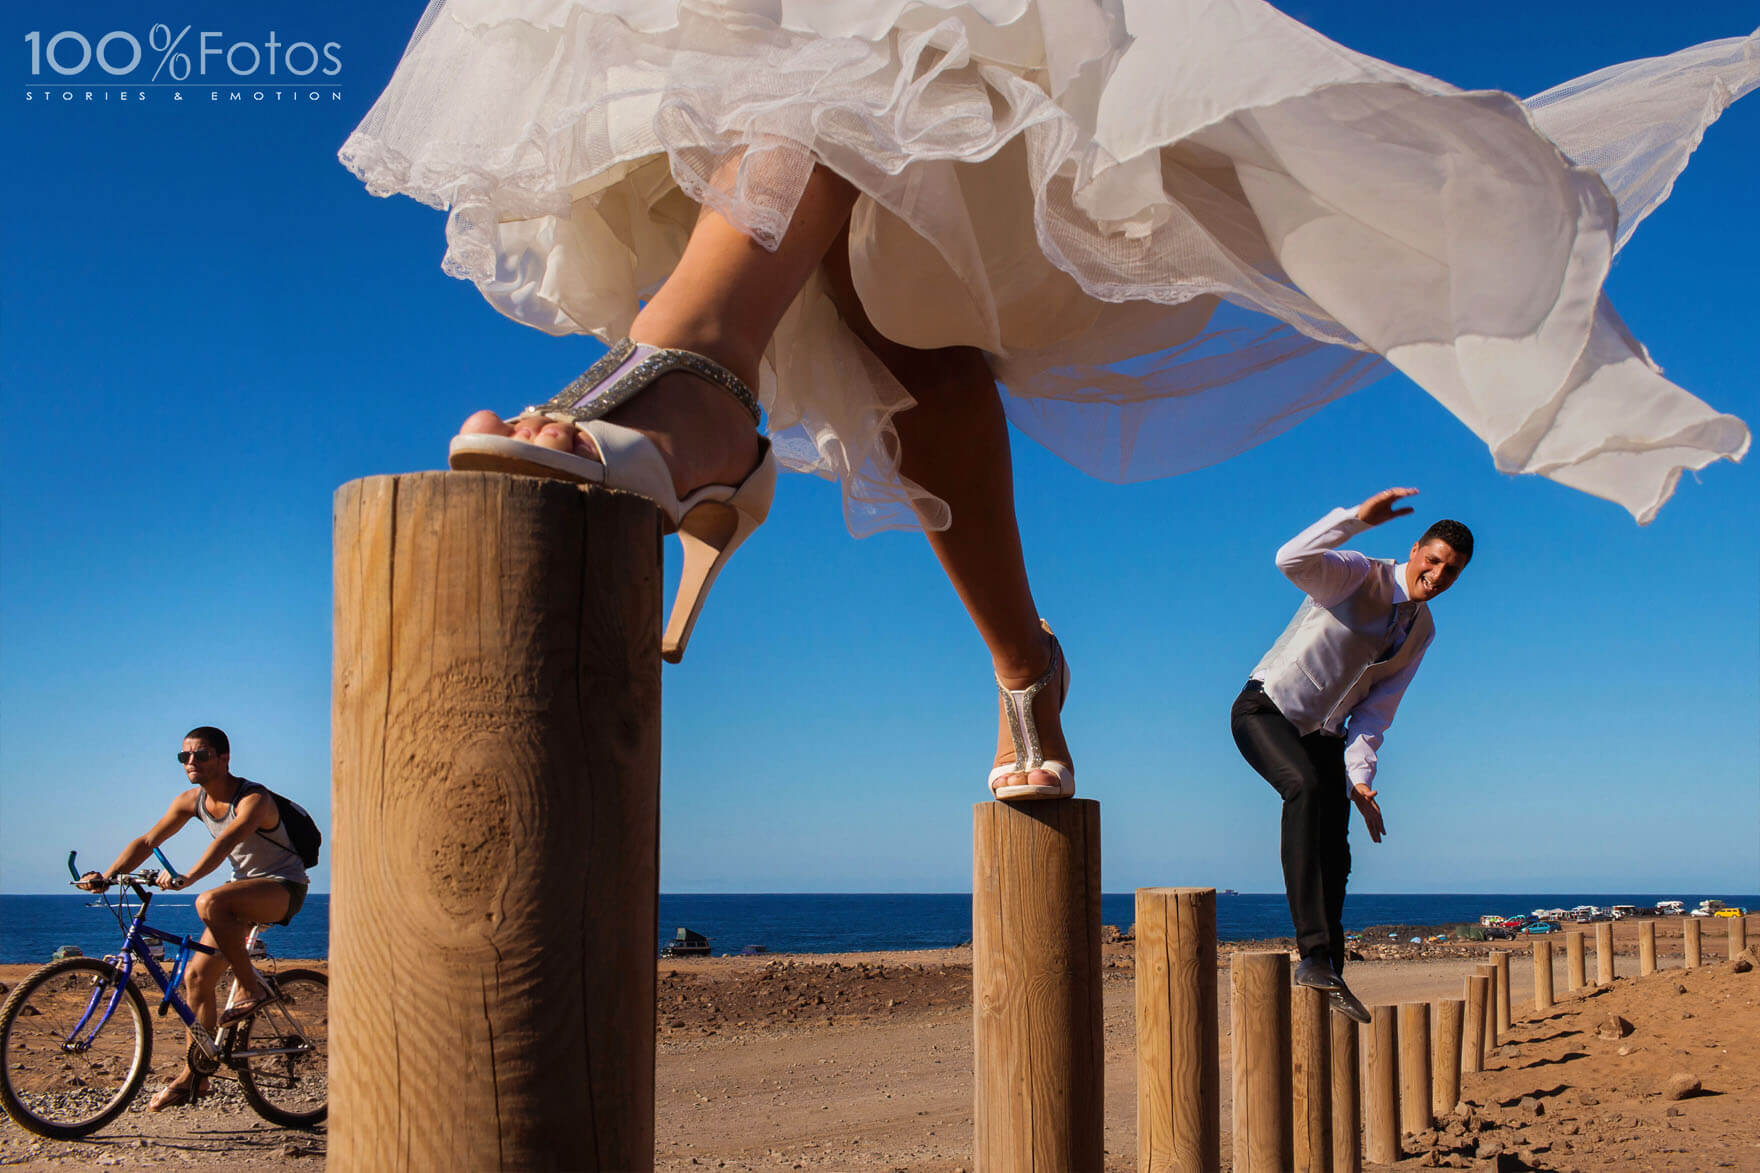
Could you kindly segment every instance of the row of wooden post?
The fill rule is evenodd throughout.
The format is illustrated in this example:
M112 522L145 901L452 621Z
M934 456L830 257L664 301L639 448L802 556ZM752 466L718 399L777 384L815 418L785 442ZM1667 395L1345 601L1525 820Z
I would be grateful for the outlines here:
M1536 939L1533 943L1535 998L1536 1010L1549 1010L1554 1001L1551 940ZM1608 986L1617 977L1611 923L1603 922L1595 926L1597 969L1596 986ZM1585 931L1571 931L1566 934L1567 990L1573 992L1587 985L1585 962ZM1638 923L1639 976L1647 976L1659 970L1655 935L1656 921L1643 920ZM1696 968L1702 965L1701 920L1696 917L1682 920L1684 968ZM1744 917L1727 918L1727 953L1733 959L1746 948L1746 921Z
M653 1167L659 752L659 521L647 502L534 479L474 474L420 474L353 481L336 495L330 1163L335 1170ZM976 808L974 842L975 1159L980 1170L1091 1170L1103 1166L1099 811L1090 799ZM1287 955L1238 953L1231 963L1235 1170L1359 1170L1362 1158L1396 1160L1400 1130L1419 1131L1458 1102L1461 1072L1478 1070L1510 1018L1507 953L1469 979L1464 1000L1374 1008L1358 1078L1358 1031L1316 991L1291 988ZM1221 1165L1214 889L1143 889L1137 895L1138 1136L1140 1169L1208 1171ZM1598 981L1613 980L1610 926L1597 928ZM1572 987L1583 985L1581 935L1569 940ZM1688 965L1698 962L1698 923L1689 921ZM1652 935L1640 963L1655 965Z
M1398 1159L1401 1132L1420 1132L1459 1104L1462 1072L1476 1072L1510 1022L1509 955L1502 952L1467 980L1463 999L1373 1007L1372 1021L1361 1029L1332 1008L1323 991L1291 986L1289 957L1280 953L1235 953L1230 964L1233 1092L1233 1167L1240 1172L1297 1170L1303 1173L1356 1173L1364 1158L1383 1163ZM1141 889L1137 894L1138 1167L1145 1173L1202 1173L1220 1165L1219 1077L1216 1008L1215 898L1213 889Z

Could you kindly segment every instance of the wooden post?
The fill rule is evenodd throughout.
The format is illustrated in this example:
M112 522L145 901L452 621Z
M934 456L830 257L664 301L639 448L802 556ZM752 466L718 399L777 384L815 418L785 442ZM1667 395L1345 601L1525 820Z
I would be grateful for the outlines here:
M1498 976L1496 963L1483 963L1476 967L1477 973L1486 979L1486 1001L1484 1018L1482 1022L1482 1050L1483 1062L1488 1064L1498 1042L1496 1026Z
M1445 999L1435 1003L1432 1093L1433 1115L1445 1116L1459 1105L1462 1067L1463 1026L1465 1003L1462 999Z
M1511 1009L1510 972L1511 954L1507 951L1494 951L1491 957L1496 968L1497 1032L1498 1038L1510 1030L1513 1022Z
M1551 1010L1554 1004L1554 990L1552 956L1552 944L1549 940L1537 939L1533 942L1534 985L1535 995L1535 1010L1537 1014L1545 1013Z
M1727 957L1732 960L1746 948L1746 916L1741 916L1728 918Z
M1646 976L1654 973L1657 969L1655 923L1653 920L1646 919L1640 922L1638 927L1639 941L1639 976Z
M1087 798L1011 804L985 801L974 807L973 983L975 1058L975 1167L981 1171L1041 1171L1100 1168L1103 1163L1103 1057L1100 949L1100 804Z
M1215 890L1210 888L1143 888L1136 891L1136 1015L1138 1050L1137 1109L1139 1173L1205 1173L1220 1167L1220 1097Z
M1683 921L1683 935L1684 967L1695 968L1702 964L1701 941L1701 920L1696 917L1689 917Z
M1610 986L1615 978L1615 966L1613 946L1613 926L1611 922L1601 922L1596 925L1597 986Z
M1482 1071L1487 1057L1485 1049L1485 1021L1490 1004L1490 980L1481 972L1467 977L1465 981L1464 999L1465 1003L1462 1048L1462 1069L1465 1074Z
M1332 1173L1362 1173L1362 1156L1358 1031L1356 1023L1342 1014L1330 1014L1331 1115Z
M1332 1076L1330 1061L1330 998L1322 990L1296 985L1291 988L1292 1010L1292 1114L1294 1162L1296 1173L1329 1173L1332 1158L1330 1085Z
M1289 998L1289 959L1286 953L1236 953L1231 957L1231 1016L1233 1051L1233 1167L1236 1173L1283 1173L1293 1165Z
M1585 933L1579 930L1567 933L1567 986L1569 991L1575 992L1587 986L1585 954Z
M1365 1072L1363 1081L1365 1120L1365 1155L1371 1163L1390 1164L1398 1160L1400 1155L1397 1061L1398 1049L1397 1010L1393 1005L1378 1005L1371 1008L1372 1022L1363 1027L1366 1043L1364 1048Z
M1429 1129L1433 1123L1432 1109L1430 1015L1429 1003L1407 1002L1398 1005L1399 1082L1400 1125L1402 1132L1414 1134Z
M371 477L344 485L335 496L331 958L330 1169L358 1173L439 1169L624 1170L653 1168L660 685L660 534L656 510L644 500L535 479L468 472Z

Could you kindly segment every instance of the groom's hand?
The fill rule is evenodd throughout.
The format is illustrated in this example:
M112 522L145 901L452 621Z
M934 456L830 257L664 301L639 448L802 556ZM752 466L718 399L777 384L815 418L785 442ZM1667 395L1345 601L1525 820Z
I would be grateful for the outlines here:
M1379 843L1385 834L1385 827L1380 809L1376 800L1378 792L1362 784L1354 784L1352 790L1351 797L1361 814L1373 842Z
M1387 489L1365 500L1356 511L1360 521L1369 526L1379 525L1395 517L1408 515L1415 511L1411 508L1395 508L1396 503L1402 499L1416 494L1420 491L1414 487L1398 487Z

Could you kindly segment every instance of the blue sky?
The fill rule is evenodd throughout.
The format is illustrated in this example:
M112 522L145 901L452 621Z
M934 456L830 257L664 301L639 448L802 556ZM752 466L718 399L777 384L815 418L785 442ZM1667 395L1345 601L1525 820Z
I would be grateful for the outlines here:
M589 339L555 340L503 319L440 268L443 216L409 201L368 197L334 153L391 72L421 5L165 3L9 6L3 242L7 278L0 290L0 392L12 432L0 470L0 892L63 891L65 851L105 864L185 784L171 754L190 725L216 723L232 734L235 771L295 795L329 828L330 501L337 486L359 476L441 467L448 435L472 408L516 406L567 381L597 354ZM1090 480L1022 439L1015 453L1020 506L1039 605L1063 636L1075 674L1067 722L1083 794L1103 801L1105 888L1194 883L1278 890L1276 798L1237 756L1226 727L1231 696L1300 599L1270 564L1276 546L1325 510L1395 483L1421 486L1417 515L1357 542L1370 553L1400 554L1432 516L1460 516L1479 533L1477 558L1436 611L1440 635L1383 751L1384 844L1355 831L1355 891L1677 891L1683 896L1760 891L1760 623L1755 460L1690 476L1656 523L1640 530L1622 510L1540 479L1497 475L1482 444L1406 380L1392 376L1225 465L1162 482L1118 487ZM996 722L986 656L918 536L847 537L833 485L789 476L771 520L718 584L685 664L665 670L662 884L667 891L955 891L969 887L970 805L982 800ZM1760 422L1751 355L1759 265L1760 99L1748 98L1716 124L1672 196L1620 256L1609 285L1616 306L1671 376L1721 409ZM1752 5L1565 0L1539 5L1313 0L1286 9L1347 45L1467 86L1531 93L1601 66L1750 30ZM151 22L339 45L343 71L319 102L183 101L28 100L28 32L146 30ZM179 863L201 850L193 827L169 848Z

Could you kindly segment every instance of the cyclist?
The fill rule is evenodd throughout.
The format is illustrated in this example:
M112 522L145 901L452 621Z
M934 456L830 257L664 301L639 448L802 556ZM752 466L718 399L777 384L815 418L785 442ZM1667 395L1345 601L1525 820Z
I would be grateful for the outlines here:
M144 835L131 842L105 872L86 872L80 886L98 892L109 886L112 876L132 870L194 817L206 826L213 841L187 873L164 884L173 890L189 887L231 859L233 880L198 895L194 907L206 928L202 942L218 949L219 954L195 954L185 973L186 997L191 1008L208 1031L248 1016L274 999L259 981L249 961L245 940L255 924L287 924L302 906L308 885L307 872L282 823L276 802L263 786L231 774L229 739L220 729L203 725L185 735L177 758L194 787L177 795L159 821ZM207 1083L187 1067L148 1104L152 1111L190 1103L207 1091ZM218 1015L216 988L229 966L239 979L242 999L223 1017Z

